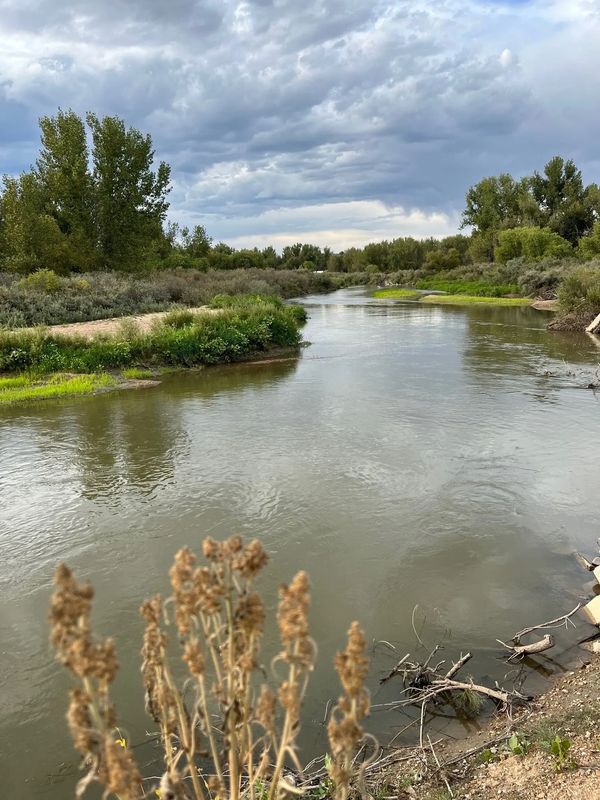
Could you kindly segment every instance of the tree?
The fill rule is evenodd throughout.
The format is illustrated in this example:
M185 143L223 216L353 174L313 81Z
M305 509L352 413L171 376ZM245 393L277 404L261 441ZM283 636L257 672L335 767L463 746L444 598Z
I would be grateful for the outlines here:
M39 183L42 198L43 212L55 220L60 231L66 236L68 268L89 269L97 263L98 257L94 226L94 189L89 167L89 153L84 122L71 110L65 112L59 109L57 116L40 118L41 138L41 151L36 163L35 175Z
M494 256L496 261L503 263L516 258L523 258L525 262L534 262L549 257L563 258L573 254L570 243L548 228L522 227L503 230L498 235L498 243L495 248Z
M4 177L4 189L0 202L0 252L5 267L10 270L25 273L46 267L58 271L67 271L69 267L68 245L66 236L61 232L54 218L43 211L43 191L34 173L25 173L18 178Z
M600 221L596 221L593 226L592 232L587 236L581 238L579 242L578 253L583 260L589 260L600 257Z
M162 228L168 207L167 196L169 190L170 168L165 162L160 162L156 171L152 170L154 154L150 135L143 135L134 128L126 129L123 121L116 117L99 118L90 113L86 118L92 135L95 222L102 263L108 269L130 270L142 267L151 250L152 244L164 236Z
M494 234L501 229L515 227L522 224L523 214L523 201L527 193L527 180L516 181L511 175L504 173L498 176L488 177L483 179L468 190L466 197L466 204L462 220L462 227L471 226L477 234Z
M211 248L212 240L208 235L204 226L200 225L196 225L191 232L188 227L184 227L181 232L182 242L182 249L188 255L193 258L201 258L207 256Z
M593 225L593 216L591 208L586 202L586 195L589 190L584 188L581 172L572 160L565 161L561 156L555 156L545 165L543 175L536 171L529 180L532 195L539 207L541 225L546 226L575 245L578 241Z

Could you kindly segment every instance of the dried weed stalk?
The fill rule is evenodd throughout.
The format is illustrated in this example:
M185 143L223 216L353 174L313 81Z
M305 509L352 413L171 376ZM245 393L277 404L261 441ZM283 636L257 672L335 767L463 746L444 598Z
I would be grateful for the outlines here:
M310 590L307 574L300 571L288 586L281 586L277 620L282 648L271 665L277 684L275 691L262 681L259 654L266 609L253 583L267 562L267 555L258 539L245 544L238 535L220 543L208 538L203 542L204 565L185 547L177 553L170 574L172 594L165 602L158 595L144 602L140 610L145 622L142 672L147 710L159 727L164 754L164 771L158 788L142 778L131 753L116 727L116 717L108 693L117 669L114 645L110 638L97 644L92 638L90 622L92 587L78 584L64 564L57 569L51 607L52 640L59 659L82 683L72 691L68 720L76 748L83 757L88 774L78 783L77 796L82 796L91 781L99 781L105 788L104 796L130 800L157 795L163 800L278 800L289 794L302 794L285 771L302 771L296 750L302 703L317 650L309 634L308 617ZM365 640L356 622L351 625L347 648L335 660L344 690L328 728L332 751L332 776L339 798L346 798L353 771L353 759L363 735L360 723L370 707L364 684L368 663L364 655ZM169 642L166 631L171 614L177 630L176 641ZM174 677L185 669L188 674L183 684Z

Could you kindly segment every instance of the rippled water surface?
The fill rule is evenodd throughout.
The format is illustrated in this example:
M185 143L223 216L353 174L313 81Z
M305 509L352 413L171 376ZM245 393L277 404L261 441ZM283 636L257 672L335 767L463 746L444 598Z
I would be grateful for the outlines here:
M262 587L274 603L276 587L301 567L308 569L314 585L312 627L321 652L305 712L303 751L311 756L322 748L322 720L327 699L338 693L330 661L351 619L360 618L370 640L384 640L420 656L411 622L412 611L426 646L444 640L446 658L467 647L477 653L470 670L480 679L501 678L506 671L495 638L509 638L517 628L566 612L587 587L570 554L577 547L588 551L596 538L600 506L597 442L600 402L591 391L577 388L600 361L600 351L591 336L547 333L544 313L522 308L458 308L373 302L357 289L304 299L311 316L304 335L312 344L298 360L223 368L169 376L160 387L0 411L0 777L6 797L62 799L71 796L77 768L64 723L68 678L54 662L47 641L46 611L53 567L64 559L97 587L95 620L98 630L115 636L122 666L115 690L122 724L143 760L151 757L143 743L152 724L143 714L138 667L141 629L136 609L144 595L167 589L166 573L174 552L183 544L198 545L203 536L261 535L272 557ZM371 685L376 702L390 702L400 687L378 688L378 680L399 656L380 644L374 656ZM581 624L541 666L530 682L577 657L571 643L587 633ZM372 729L382 736L407 724L403 715L379 712L372 716Z

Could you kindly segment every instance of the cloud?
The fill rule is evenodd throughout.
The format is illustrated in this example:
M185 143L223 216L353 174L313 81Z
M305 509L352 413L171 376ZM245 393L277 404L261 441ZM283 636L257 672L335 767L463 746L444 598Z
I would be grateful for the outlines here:
M418 209L430 234L443 229L438 220L456 221L467 186L485 175L506 171L524 175L558 152L576 158L588 180L598 180L595 133L599 125L600 56L597 46L600 24L597 3L590 0L532 0L518 3L493 0L292 0L107 0L101 4L91 0L0 0L0 168L7 173L27 168L36 156L36 118L61 106L123 116L128 122L152 133L158 155L173 165L172 216L216 224L215 236L248 236L273 213L278 221L272 235L293 236L295 231L340 239L379 234L375 217L367 213L368 231L355 217L348 228L337 212L364 202L365 208ZM327 208L327 224L299 230L307 209ZM413 225L402 215L414 213L398 211L399 227ZM299 208L296 218L284 214Z

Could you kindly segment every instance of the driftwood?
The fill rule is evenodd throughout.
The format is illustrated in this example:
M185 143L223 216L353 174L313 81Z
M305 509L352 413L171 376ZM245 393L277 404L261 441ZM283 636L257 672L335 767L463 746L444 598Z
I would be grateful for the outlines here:
M373 709L382 708L399 708L414 705L421 705L421 720L428 703L449 692L462 691L473 692L487 697L503 707L508 707L518 701L522 702L530 699L515 691L509 691L498 686L494 688L476 684L472 680L468 682L455 680L454 677L472 657L471 653L464 654L444 672L440 671L443 661L432 667L428 665L439 648L438 645L431 653L424 664L409 661L409 654L405 655L394 668L381 682L385 682L396 675L401 675L404 683L403 698L393 702L373 706Z
M498 639L497 641L512 652L508 660L510 661L517 658L521 658L527 655L531 655L543 652L553 647L555 643L554 637L547 633L541 640L525 645L514 645L508 644Z
M563 626L567 627L569 623L569 619L581 608L582 604L578 603L574 609L568 613L547 622L526 628L516 633L511 640L515 645L519 645L522 638L527 635L537 630L555 627Z
M588 326L586 329L586 332L591 333L597 333L600 328L600 314L598 314L592 322Z

